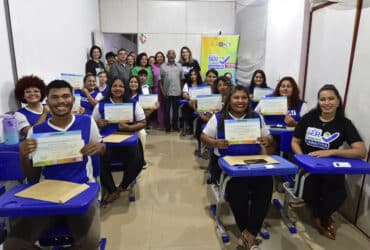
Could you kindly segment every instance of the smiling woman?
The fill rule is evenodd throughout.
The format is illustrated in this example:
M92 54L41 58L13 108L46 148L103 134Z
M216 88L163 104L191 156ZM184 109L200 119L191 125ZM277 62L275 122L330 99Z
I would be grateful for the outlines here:
M335 156L351 158L364 158L366 153L364 144L357 130L349 119L345 117L341 98L337 90L334 85L325 85L318 91L318 102L317 107L301 118L294 132L292 142L292 149L294 153L299 154L303 153L318 157L324 157ZM306 181L305 185L303 198L310 207L312 212L314 223L320 233L331 239L335 239L336 235L336 230L335 223L331 216L341 205L344 201L346 197L345 180L343 175L327 175L310 175ZM348 149L340 148L345 141L351 146Z

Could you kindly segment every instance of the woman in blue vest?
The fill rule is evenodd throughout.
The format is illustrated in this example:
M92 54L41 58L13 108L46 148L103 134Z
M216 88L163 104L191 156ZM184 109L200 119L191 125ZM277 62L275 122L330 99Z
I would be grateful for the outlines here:
M19 110L13 114L17 120L18 124L18 129L22 138L26 136L28 131L32 126L40 124L46 120L49 116L49 109L46 105L42 105L41 103L45 97L46 86L43 80L36 76L32 75L28 76L25 76L18 80L16 84L15 91L15 95L18 100L27 105Z
M202 142L209 147L213 147L214 151L210 161L211 169L211 173L214 180L219 180L221 170L218 165L218 157L226 155L247 155L264 154L273 152L273 139L265 125L262 117L252 111L248 91L244 86L237 85L232 87L227 96L222 110L214 115L211 118L204 129L201 138ZM226 195L237 224L241 232L241 239L247 250L257 246L262 242L255 237L260 230L264 219L270 206L273 180L271 176L258 176L256 177L250 177L232 178L228 183L226 189ZM238 120L247 118L259 118L261 125L261 137L258 138L259 144L235 145L231 145L225 140L224 121L227 119L234 119ZM251 200L251 206L248 205Z
M108 147L105 153L101 158L101 181L103 186L107 189L108 193L103 199L103 203L107 204L112 202L120 196L120 192L125 191L131 183L138 175L142 169L143 165L143 152L140 140L137 144L132 146L128 146ZM126 93L124 83L118 78L113 80L110 90L107 95L95 108L93 113L93 117L101 131L102 136L111 134L117 131L136 132L146 127L145 113L138 103L133 103L133 122L121 121L118 123L109 123L105 118L105 113L104 108L105 104L120 103L131 103L131 102ZM120 161L125 168L123 179L118 187L115 186L111 171L111 159L113 158Z
M304 114L308 112L308 109L306 103L300 99L299 89L295 79L289 76L286 76L281 79L274 90L273 94L267 96L265 97L280 96L287 96L288 104L288 114L284 116L280 115L276 115L264 116L265 121L267 125L278 125L295 127L300 119ZM255 109L255 111L259 113L261 112L261 107L259 103Z
M88 74L84 76L83 83L84 85L82 89L78 89L74 91L75 94L79 94L81 97L80 105L85 109L85 114L90 115L91 115L93 110L95 106L103 97L102 93L101 93L97 87L95 74L88 73Z

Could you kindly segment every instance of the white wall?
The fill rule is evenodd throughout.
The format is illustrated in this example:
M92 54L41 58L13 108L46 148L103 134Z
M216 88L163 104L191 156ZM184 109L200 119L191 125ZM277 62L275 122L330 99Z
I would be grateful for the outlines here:
M369 111L370 103L369 97L370 89L369 81L370 77L369 63L370 53L369 47L370 41L370 6L365 9L363 9L360 22L359 31L351 78L346 107L346 114L355 124L358 129L368 148L370 144L370 132L369 128L370 120L370 115ZM367 175L362 195L362 199L360 203L360 210L357 225L370 236L370 179ZM357 191L360 187L362 179L360 176L351 180Z
M100 0L100 6L101 26L102 32L113 33L143 33L147 38L146 43L142 44L138 41L138 52L144 51L151 55L160 50L166 53L168 49L174 49L179 53L181 46L188 46L192 51L193 57L199 60L201 51L201 37L203 34L208 35L216 35L220 30L225 35L234 34L235 10L235 4L233 0L215 1L199 0L201 1L181 0L168 1L146 0Z
M87 52L91 46L91 32L99 28L98 0L81 0L77 1L73 0L56 1L42 0L10 0L10 9L18 73L19 77L29 74L37 74L47 82L59 77L61 72L70 73L84 73L87 56Z
M316 103L318 90L325 84L335 84L342 97L344 93L348 72L354 24L355 9L341 9L336 5L341 5L341 2L316 11L314 13L312 22L311 39L310 52L309 57L305 99L312 108Z
M12 71L13 73L11 62L11 58L9 45L7 31L4 7L4 1L0 1L0 51L1 59L0 76L1 74L0 83L0 115L8 111L14 111L17 109L17 105L15 101L14 92L14 81Z
M308 18L308 14L305 10L306 0L269 0L267 20L266 56L263 68L266 74L267 84L272 87L275 87L280 78L288 75L294 77L297 82L300 77L300 71L302 48L303 31L304 23L304 18Z

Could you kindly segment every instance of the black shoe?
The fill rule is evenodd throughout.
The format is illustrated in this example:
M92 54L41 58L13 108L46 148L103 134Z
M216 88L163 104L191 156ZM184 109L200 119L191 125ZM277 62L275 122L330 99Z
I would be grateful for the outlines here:
M174 126L173 131L178 132L181 130L177 127L175 127Z
M166 133L169 133L167 134L171 133L171 129L165 129Z

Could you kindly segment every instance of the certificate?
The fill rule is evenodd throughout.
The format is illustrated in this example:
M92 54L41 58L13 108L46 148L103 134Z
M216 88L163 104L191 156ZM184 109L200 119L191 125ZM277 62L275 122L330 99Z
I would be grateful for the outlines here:
M193 100L197 99L197 96L200 95L208 95L212 94L211 87L209 86L202 86L200 87L190 87L189 90L189 95L191 100Z
M80 94L74 94L75 100L75 101L72 108L72 112L74 113L78 113L80 108L81 97Z
M151 94L147 95L143 94L145 95L139 95L139 97L138 101L140 105L143 109L154 109L158 100L158 95L156 94Z
M82 162L83 157L80 151L84 145L82 138L80 129L75 131L60 132L42 133L36 133L31 136L37 140L37 146L36 150L32 155L33 167L38 167L49 166L59 164L63 164L77 162Z
M236 120L232 119L224 121L225 129L225 138L229 143L230 144L254 144L258 141L257 140L261 135L260 123L260 119L256 118L249 118L251 119L246 119Z
M262 98L263 97L267 95L272 94L273 90L274 89L266 88L260 88L256 87L258 88L254 88L253 93L253 101L257 101L257 102L261 100Z
M198 95L197 98L197 111L200 112L213 112L220 111L222 107L222 99L221 94L215 94L211 95Z
M261 113L264 115L283 115L287 114L288 109L287 104L287 97L285 96L279 96L277 97L268 97L264 98L260 101L261 109Z
M105 120L108 120L108 122L113 123L117 123L120 121L125 121L132 122L133 120L133 103L106 103L105 102L104 107Z
M75 74L61 73L61 79L66 81L71 84L71 86L75 89L82 89L83 85L83 75L77 74Z

